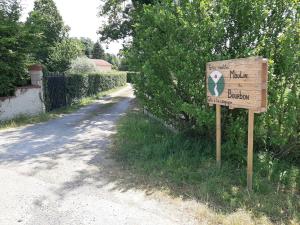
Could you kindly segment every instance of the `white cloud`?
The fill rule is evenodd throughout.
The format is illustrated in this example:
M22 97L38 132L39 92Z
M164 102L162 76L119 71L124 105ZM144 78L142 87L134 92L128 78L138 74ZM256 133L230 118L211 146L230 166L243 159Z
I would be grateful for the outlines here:
M103 22L103 19L97 16L99 8L101 1L99 0L54 0L60 13L61 14L66 25L71 26L70 35L72 37L88 37L95 41L96 41L98 37L97 35L97 31ZM22 20L25 21L27 17L29 12L33 9L34 0L20 0L23 8L23 13ZM122 47L122 42L113 42L107 46L103 45L106 52L117 54Z

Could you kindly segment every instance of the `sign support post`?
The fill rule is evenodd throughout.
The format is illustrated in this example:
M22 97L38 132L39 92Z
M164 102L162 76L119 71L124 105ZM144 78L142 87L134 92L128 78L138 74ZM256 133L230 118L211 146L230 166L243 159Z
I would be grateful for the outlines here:
M230 109L242 108L249 110L248 115L248 137L247 160L247 187L250 192L252 190L253 178L253 143L254 121L254 113L261 113L267 111L267 93L268 71L268 60L261 57L250 57L248 58L234 59L228 60L209 62L206 65L207 102L211 106L216 104L216 163L219 168L221 167L221 105L226 106Z
M216 105L216 157L217 165L220 169L221 165L221 105Z
M248 113L248 144L247 163L247 186L249 191L253 190L252 189L252 185L253 169L253 139L254 121L254 111L250 109Z

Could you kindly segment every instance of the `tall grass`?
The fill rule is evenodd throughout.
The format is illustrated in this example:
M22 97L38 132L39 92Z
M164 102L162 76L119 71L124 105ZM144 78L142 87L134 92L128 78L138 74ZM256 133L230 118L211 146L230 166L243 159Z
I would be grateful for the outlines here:
M174 134L157 122L137 111L133 111L120 120L114 143L114 155L119 162L136 176L136 182L146 182L148 188L168 189L171 195L195 199L206 203L218 212L226 214L242 209L252 212L254 217L267 216L272 222L288 224L288 223L300 223L300 167L289 163L273 159L266 154L256 154L254 158L254 190L250 194L246 188L246 165L231 160L223 160L221 169L216 168L215 157L215 146L212 140L203 140L198 137L191 138L181 134Z

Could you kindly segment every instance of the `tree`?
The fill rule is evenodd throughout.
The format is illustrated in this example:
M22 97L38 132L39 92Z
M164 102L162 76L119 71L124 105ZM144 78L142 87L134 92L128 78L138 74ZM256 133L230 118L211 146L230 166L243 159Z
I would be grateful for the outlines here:
M95 59L105 59L105 54L104 50L99 42L96 42L94 45L92 53L92 58Z
M26 29L23 24L19 22L21 11L20 4L18 0L0 0L0 96L9 96L14 95L15 87L26 84L28 79L26 68L26 64L28 60L28 54L30 51L32 41L32 37Z
M122 57L121 59L120 57L120 63L118 69L121 71L129 71L129 66L128 61L126 57Z
M153 4L156 2L161 2L158 0L134 0L130 1L124 0L107 0L103 5L100 10L99 15L103 17L107 17L107 23L101 26L99 30L100 38L101 41L109 41L113 40L124 39L129 36L134 36L133 29L134 19L135 17L143 7L145 5Z
M66 34L68 29L64 24L63 20L53 0L36 0L34 4L34 8L32 12L30 12L29 16L26 22L26 25L32 33L34 33L38 38L32 51L33 55L37 61L47 65L48 61L49 53L50 55L51 50L57 43L62 41Z
M49 57L48 69L51 71L57 71L64 72L68 70L71 66L71 64L72 60L84 55L84 46L81 42L80 40L72 38L66 38L60 42L56 43L55 47L52 48Z
M80 40L84 46L85 48L84 53L85 51L85 55L89 58L93 57L92 56L93 48L95 43L89 38L87 38L81 37Z
M113 69L117 70L119 68L120 62L117 56L113 54L107 53L105 55L105 60L107 61L113 65Z

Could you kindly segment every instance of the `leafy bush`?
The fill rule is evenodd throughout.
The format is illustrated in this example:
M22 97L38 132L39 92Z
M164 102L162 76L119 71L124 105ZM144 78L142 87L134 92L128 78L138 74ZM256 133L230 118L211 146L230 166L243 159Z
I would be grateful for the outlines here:
M31 36L22 23L19 22L21 12L21 8L19 2L15 0L8 1L1 1L0 4L0 96L10 96L14 95L15 87L18 86L26 85L29 78L27 71L26 64L28 60L27 54L30 52L31 44L30 45Z
M66 76L66 84L67 100L70 105L73 102L78 100L83 97L95 95L99 92L126 85L126 73L118 72L110 73L102 73L80 74L70 74Z
M206 93L205 66L207 62L211 61L260 55L269 59L269 107L266 113L256 115L255 130L255 149L269 152L276 156L285 157L290 154L290 159L300 160L300 74L299 13L299 7L295 1L243 0L207 1L194 0L193 2L181 1L179 6L175 5L170 1L163 1L150 5L144 5L138 8L132 18L134 33L132 44L127 53L127 57L134 71L140 71L141 75L134 83L137 95L141 102L154 114L184 131L191 131L198 136L215 140L215 116L214 109L207 106ZM231 110L222 106L222 132L224 156L240 162L245 161L245 149L247 142L247 115L246 110L237 109Z
M89 73L96 72L97 69L95 63L93 61L86 57L79 57L71 61L71 67L68 73L74 74L78 73L82 74L83 73Z
M76 59L79 56L83 55L84 47L82 43L79 40L70 38L66 38L61 41L62 42L57 42L55 46L51 49L47 65L49 70L52 71L57 71L64 72L68 70L71 66L72 60Z
M136 77L140 74L136 72L127 72L127 83L133 83L135 79L139 79Z

